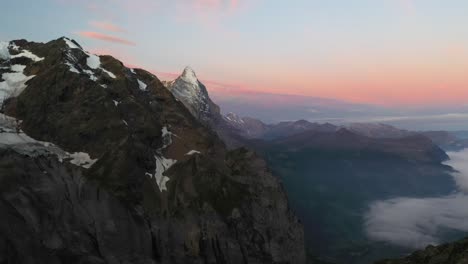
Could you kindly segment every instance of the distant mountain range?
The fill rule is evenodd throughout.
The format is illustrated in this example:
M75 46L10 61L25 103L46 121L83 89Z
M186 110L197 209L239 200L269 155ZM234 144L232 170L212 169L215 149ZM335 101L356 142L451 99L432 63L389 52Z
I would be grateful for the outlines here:
M276 123L285 120L313 119L318 120L322 120L322 122L329 122L341 120L345 118L353 118L372 117L371 113L384 113L382 107L372 105L353 103L332 99L307 96L284 94L278 94L255 92L234 92L225 91L221 90L214 90L209 94L213 99L223 109L223 113L233 112L241 116L254 116L269 123Z
M61 38L47 43L38 43L21 40L0 43L0 213L0 263L306 263L306 253L310 263L370 263L377 259L409 253L408 249L372 241L366 236L363 217L371 202L398 196L437 196L451 194L455 184L450 174L454 169L442 164L448 157L443 149L459 149L467 146L468 132L412 132L381 124L356 123L348 125L320 124L302 120L267 124L257 119L231 113L224 115L194 71L187 67L176 80L163 83L154 75L142 69L132 69L110 56L92 55L71 39ZM319 100L309 106L311 97L299 103L311 113L341 107L359 113L369 106L352 105L332 100ZM276 115L295 113L278 104ZM441 254L460 254L441 247L435 250ZM424 253L435 259L434 251ZM281 99L269 96L271 103ZM303 241L307 240L307 254ZM297 212L300 222L291 209Z
M394 127L389 125L377 123L352 123L348 125L336 125L328 123L314 123L304 120L282 122L274 124L266 124L257 119L249 117L240 117L233 113L228 113L225 118L228 123L237 130L239 134L246 138L253 139L264 139L268 140L290 136L308 131L323 132L332 132L337 131L342 128L346 129L357 134L371 138L379 138L384 139L408 137L414 135L423 135L430 139L437 145L446 150L460 150L468 147L468 132L460 131L456 132L442 131L410 131Z
M400 106L396 107L358 103L354 103L332 99L298 95L265 93L239 90L230 87L224 88L210 89L210 96L222 109L225 114L231 112L244 116L255 117L267 123L278 123L283 121L304 119L313 122L324 123L328 122L341 125L352 123L383 123L405 129L414 131L447 129L451 131L460 130L468 130L468 106L420 107Z
M468 146L468 142L462 132L432 131L417 132L400 129L389 125L376 123L352 123L348 125L320 124L302 120L268 124L251 117L241 117L233 112L222 116L215 106L216 111L211 120L204 123L220 133L228 144L236 137L236 145L231 147L245 146L256 150L266 159L275 174L282 178L292 204L305 224L306 236L309 254L331 262L344 263L370 263L376 259L408 253L410 249L373 242L366 237L363 216L368 205L373 201L402 196L417 197L449 195L455 188L450 169L441 163L449 158L443 150L459 150ZM207 93L195 100L178 96L178 90L174 95L191 109L190 102L207 101L206 105L213 104ZM177 86L183 91L193 89L193 85ZM202 114L197 112L193 114L196 118ZM183 94L194 94L189 91ZM170 82L168 88L173 89Z

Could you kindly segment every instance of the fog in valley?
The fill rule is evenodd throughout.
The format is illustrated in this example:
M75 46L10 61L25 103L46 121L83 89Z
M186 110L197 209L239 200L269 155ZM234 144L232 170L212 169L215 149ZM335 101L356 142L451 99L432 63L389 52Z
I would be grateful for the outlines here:
M404 198L404 197L374 202L370 205L370 209L365 217L365 225L368 236L372 239L378 241L382 241L401 246L411 248L423 248L429 244L440 244L450 234L457 233L468 232L468 194L468 148L460 152L447 152L451 159L444 163L452 167L457 171L452 173L458 188L452 195L441 197L411 198Z

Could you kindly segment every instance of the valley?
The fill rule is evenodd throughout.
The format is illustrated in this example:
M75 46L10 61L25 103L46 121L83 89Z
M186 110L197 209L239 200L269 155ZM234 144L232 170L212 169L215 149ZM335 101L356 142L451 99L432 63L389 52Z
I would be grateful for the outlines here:
M402 257L431 244L439 244L463 238L468 229L465 223L468 185L468 143L465 131L410 131L379 123L331 124L298 120L267 124L253 117L241 117L234 113L224 115L194 71L189 66L173 81L160 81L153 73L137 68L129 68L112 56L97 56L86 51L76 42L68 38L60 38L46 43L17 40L2 44L0 91L2 96L0 122L0 210L5 214L0 224L0 259L16 263L29 263L32 259L53 263L64 263L76 258L83 263L151 263L298 263L369 264L382 259Z

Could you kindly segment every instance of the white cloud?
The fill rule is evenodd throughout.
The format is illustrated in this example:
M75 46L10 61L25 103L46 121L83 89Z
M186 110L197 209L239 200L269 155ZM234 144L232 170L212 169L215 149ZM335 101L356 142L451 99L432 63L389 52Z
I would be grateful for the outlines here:
M468 194L468 149L463 150L465 151L455 152L451 152L447 153L451 159L447 161L446 160L445 164L450 166L456 170L458 171L453 173L454 178L460 190Z
M370 209L365 218L365 225L366 231L370 239L380 241L384 241L401 246L411 248L422 248L430 244L437 244L441 242L441 236L444 230L454 230L468 233L468 150L461 152L454 152L448 153L452 159L446 163L459 171L453 175L460 189L459 193L444 197L426 198L399 198L382 201L378 201L371 204Z
M372 204L366 220L366 230L369 238L379 241L384 241L410 248L422 248L430 244L436 244L440 243L440 231L448 229L468 232L468 196L463 194L458 194L452 196L437 198L400 198L383 201L379 201Z

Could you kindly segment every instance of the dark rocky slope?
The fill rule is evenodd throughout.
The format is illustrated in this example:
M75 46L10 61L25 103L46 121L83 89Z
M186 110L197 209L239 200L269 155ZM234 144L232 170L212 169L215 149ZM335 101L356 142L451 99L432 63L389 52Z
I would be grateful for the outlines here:
M20 65L25 66L22 73L29 78L18 94L12 94L3 101L2 112L18 119L16 131L5 126L0 132L0 171L0 263L305 263L302 227L289 209L286 196L279 182L268 170L262 160L247 150L228 151L216 135L192 116L182 103L177 101L155 76L143 70L126 68L121 62L109 56L94 56L83 51L79 45L65 38L42 44L22 40L9 43L10 59L0 59L0 74L7 77ZM39 142L14 143L19 139L25 140L21 130ZM56 154L58 146L66 153L66 158ZM29 59L25 51L28 51L41 59ZM83 167L81 160L72 157L82 157L89 162Z
M428 246L426 249L418 251L414 253L409 256L399 260L384 260L375 263L378 264L463 264L468 263L468 239L464 239L459 241L438 246Z

